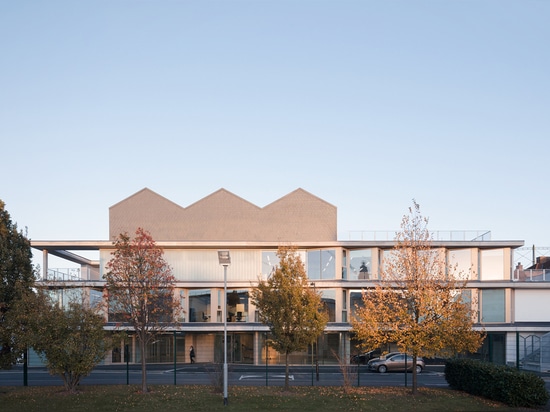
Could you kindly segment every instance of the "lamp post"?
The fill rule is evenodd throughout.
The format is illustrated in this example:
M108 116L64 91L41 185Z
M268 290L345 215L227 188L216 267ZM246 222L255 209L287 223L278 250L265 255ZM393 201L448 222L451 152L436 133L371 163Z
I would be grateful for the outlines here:
M218 251L218 256L219 264L224 267L224 296L223 309L222 314L224 322L224 353L223 376L223 400L224 406L228 406L228 377L227 354L227 269L231 262L230 255L229 251L225 250L226 251Z

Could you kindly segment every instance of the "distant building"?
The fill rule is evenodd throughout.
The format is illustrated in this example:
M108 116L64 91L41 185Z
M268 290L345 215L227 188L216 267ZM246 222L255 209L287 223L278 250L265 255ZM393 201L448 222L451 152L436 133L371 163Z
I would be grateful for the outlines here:
M337 208L300 188L262 208L222 189L186 207L182 207L148 189L143 189L111 207L109 211L109 241L32 241L32 247L43 252L42 278L38 283L47 287L63 303L71 296L80 296L92 304L101 302L105 297L103 275L113 249L112 240L123 231L132 235L139 226L149 231L160 247L177 280L177 292L185 312L175 327L149 346L145 355L149 362L173 362L174 344L178 362L187 362L190 345L195 348L197 362L221 362L223 358L223 304L227 305L228 337L228 361L232 363L264 364L266 360L265 340L268 328L258 322L258 314L249 297L250 290L260 277L266 279L278 264L277 250L280 245L294 245L299 251L312 284L321 294L329 313L329 321L324 334L313 348L292 355L291 362L298 364L310 363L313 356L321 363L336 363L336 356L346 360L355 351L350 334L350 320L361 301L361 291L374 286L386 255L396 243L378 234L371 239L343 240L337 238ZM432 243L460 270L471 273L468 287L479 306L480 320L478 327L483 327L489 335L477 356L498 363L544 368L544 336L550 332L550 312L546 309L550 295L550 274L547 268L514 269L514 250L524 245L522 241L492 241L489 233L448 232L446 239L440 233ZM230 250L232 264L228 269L228 300L223 297L223 271L218 262L217 250ZM49 267L49 255L60 257L80 266L69 270ZM123 343L104 362L114 364L125 358ZM106 329L115 330L126 327L106 313ZM130 347L130 360L137 363L141 356L134 338ZM267 350L267 362L284 363L275 351ZM97 251L99 260L91 260L81 255L83 251Z

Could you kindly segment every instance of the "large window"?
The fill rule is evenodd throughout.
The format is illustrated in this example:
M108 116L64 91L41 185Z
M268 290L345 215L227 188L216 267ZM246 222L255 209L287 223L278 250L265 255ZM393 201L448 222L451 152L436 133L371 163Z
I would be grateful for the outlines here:
M331 249L332 250L316 250L307 252L307 273L309 279L335 279L335 250Z
M232 292L228 292L227 303L227 322L244 322L248 320L248 302L249 294L247 290L233 290Z
M493 250L482 250L480 254L481 266L481 280L500 280L504 279L504 253L503 249L495 249Z
M472 253L471 249L460 249L456 250L447 250L448 258L448 267L455 269L455 275L461 275L469 279L477 279L477 275L474 270L472 266Z
M505 289L483 289L481 292L481 302L482 306L481 311L481 321L485 323L496 322L505 322Z
M100 307L103 302L103 292L102 290L90 289L90 307L95 309L96 308Z
M68 288L64 289L48 289L47 292L52 302L66 309L69 307L69 303L74 302L79 304L83 303L83 290L80 288Z
M364 250L352 250L349 252L350 262L350 280L357 280L372 279L372 253L371 249L366 249Z
M335 322L335 310L336 290L322 290L321 293L323 306L326 311L328 315L328 322Z
M189 290L189 322L210 322L211 310L211 293L210 289L205 289L201 290Z

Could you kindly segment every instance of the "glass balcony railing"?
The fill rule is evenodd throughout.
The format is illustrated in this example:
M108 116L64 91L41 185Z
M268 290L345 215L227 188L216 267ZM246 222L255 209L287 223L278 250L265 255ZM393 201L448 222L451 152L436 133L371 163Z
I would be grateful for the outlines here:
M430 234L433 241L491 241L491 232L486 230L457 231L451 230L446 230L442 231L431 231ZM394 241L396 236L397 231L350 231L339 239L343 240L364 241Z
M78 281L95 280L99 280L99 272L96 268L84 267L82 268L49 268L48 270L47 279L42 278L41 280L46 281L56 281L60 282L67 281Z
M524 270L516 269L513 272L513 281L540 282L550 282L550 269L528 269Z

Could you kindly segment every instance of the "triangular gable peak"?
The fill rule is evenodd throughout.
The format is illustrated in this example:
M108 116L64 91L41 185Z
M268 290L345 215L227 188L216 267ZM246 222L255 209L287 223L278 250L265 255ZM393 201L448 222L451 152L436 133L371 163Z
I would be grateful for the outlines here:
M109 210L109 232L110 240L112 240L121 233L127 232L132 236L139 226L153 232L159 233L159 227L165 222L175 221L184 209L182 207L166 198L147 188L145 188L110 207Z
M289 242L312 241L336 241L336 207L302 189L298 189L263 208L259 207L224 189L219 190L184 208L176 204L148 189L145 189L110 207L110 238L124 232L133 234L138 227L142 227L150 232L155 240L160 241L266 241Z

